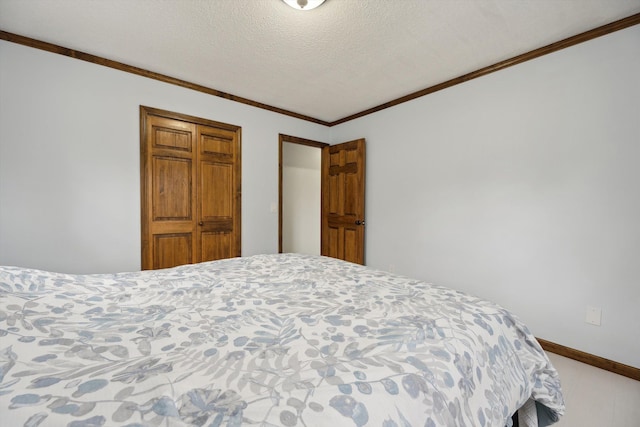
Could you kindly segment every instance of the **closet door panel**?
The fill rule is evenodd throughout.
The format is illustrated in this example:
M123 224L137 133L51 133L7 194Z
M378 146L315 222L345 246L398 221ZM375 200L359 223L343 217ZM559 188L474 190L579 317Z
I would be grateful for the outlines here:
M201 206L202 210L201 217L204 221L219 219L231 219L233 212L233 166L228 164L201 162L201 179L202 199Z
M164 117L148 116L144 122L145 137L141 142L142 230L142 265L144 269L159 269L194 262L194 249L196 222L195 213L196 209L195 172L195 153L193 147L196 136L196 126L191 123Z
M192 172L192 161L189 159L160 157L154 156L152 162L153 177L152 180L152 201L153 221L182 220L192 220L192 184L191 180Z
M240 256L240 243L238 239L240 224L239 206L240 201L239 148L237 132L208 126L201 126L197 128L199 153L198 162L199 177L198 186L198 206L200 242L199 252L201 261L207 261L231 257Z
M167 268L190 263L192 250L192 233L176 234L170 234L158 234L154 235L154 247L155 245L153 269Z

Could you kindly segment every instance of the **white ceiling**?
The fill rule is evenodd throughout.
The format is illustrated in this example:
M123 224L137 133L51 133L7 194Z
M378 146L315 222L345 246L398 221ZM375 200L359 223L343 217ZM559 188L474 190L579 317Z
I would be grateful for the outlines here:
M313 11L295 11L280 0L0 0L0 29L135 66L300 114L331 122L532 50L640 12L640 0L329 0Z

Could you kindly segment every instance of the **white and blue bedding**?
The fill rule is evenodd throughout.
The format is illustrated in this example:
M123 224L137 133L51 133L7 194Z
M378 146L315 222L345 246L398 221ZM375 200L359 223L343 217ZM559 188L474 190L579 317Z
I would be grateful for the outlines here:
M430 427L443 426L504 426L516 410L531 398L555 421L564 409L558 375L534 337L516 317L496 304L450 289L328 258L288 254L245 257L153 271L94 275L68 275L14 267L0 267L0 424L4 426L332 426Z

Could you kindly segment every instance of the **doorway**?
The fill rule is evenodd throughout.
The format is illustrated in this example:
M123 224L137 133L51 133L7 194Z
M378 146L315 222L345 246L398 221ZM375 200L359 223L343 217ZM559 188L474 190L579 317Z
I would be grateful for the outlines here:
M365 139L360 139L333 145L291 136L279 134L279 253L290 252L314 254L319 246L320 254L364 265L365 211ZM310 160L302 153L311 153L308 157L315 158L320 154L320 165L318 170L317 160ZM288 210L292 206L302 206L302 210ZM290 187L296 187L296 193L291 193ZM311 150L303 150L300 146L311 147ZM287 169L309 169L304 171ZM302 200L290 200L298 197ZM308 178L300 179L303 175ZM294 155L288 156L291 151Z
M330 145L325 143L287 135L279 134L279 253L289 253L287 252L321 255L321 191L322 173L321 169L322 149Z

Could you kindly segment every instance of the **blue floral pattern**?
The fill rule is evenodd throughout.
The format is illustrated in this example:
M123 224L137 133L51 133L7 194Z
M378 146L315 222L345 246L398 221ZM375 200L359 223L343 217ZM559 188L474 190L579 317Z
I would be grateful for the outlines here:
M245 257L154 271L92 275L68 275L14 267L0 267L0 415L3 425L20 426L252 426L504 426L512 414L530 398L545 406L556 420L565 410L558 375L532 334L517 317L495 304L460 292L330 258L288 254Z

